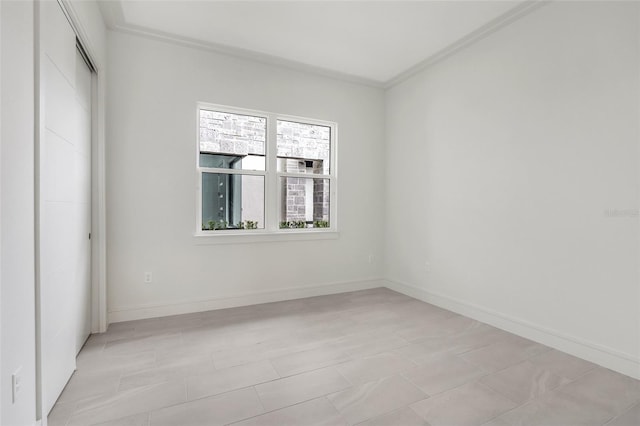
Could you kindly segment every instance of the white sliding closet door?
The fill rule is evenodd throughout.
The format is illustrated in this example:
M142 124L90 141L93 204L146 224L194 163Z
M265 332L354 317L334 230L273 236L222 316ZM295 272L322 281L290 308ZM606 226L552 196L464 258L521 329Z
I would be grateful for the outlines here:
M41 35L40 77L39 207L39 270L38 303L40 335L38 345L42 412L45 416L51 409L75 369L75 358L90 333L90 245L91 131L91 72L76 48L76 36L57 1L40 2Z
M91 119L91 102L92 73L79 51L76 50L76 86L75 95L77 116L75 121L78 128L75 158L77 167L76 171L77 187L75 192L77 221L75 246L78 250L75 265L75 291L74 316L76 344L76 356L90 335L91 325L91 249L90 241L91 223Z

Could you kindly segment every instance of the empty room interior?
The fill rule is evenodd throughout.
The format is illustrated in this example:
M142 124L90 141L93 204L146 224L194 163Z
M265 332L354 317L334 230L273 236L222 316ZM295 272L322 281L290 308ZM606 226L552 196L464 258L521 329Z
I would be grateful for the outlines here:
M638 426L640 415L640 1L422 1L0 0L0 426L249 426L364 425L371 426Z

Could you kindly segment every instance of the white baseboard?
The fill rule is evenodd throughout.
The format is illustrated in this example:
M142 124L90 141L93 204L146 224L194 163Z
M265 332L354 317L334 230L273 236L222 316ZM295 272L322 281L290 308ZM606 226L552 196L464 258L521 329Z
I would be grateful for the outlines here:
M521 319L508 316L484 307L422 289L412 285L388 280L384 280L386 287L403 294L446 309L482 322L586 360L634 378L640 379L640 361L629 354L620 352L610 348L531 323Z
M324 284L311 286L285 288L260 292L255 292L205 300L187 301L170 304L153 304L118 308L111 310L108 314L108 322L110 323L159 317L192 313L250 305L273 302L340 293L376 288L385 286L385 281L376 278L367 280Z

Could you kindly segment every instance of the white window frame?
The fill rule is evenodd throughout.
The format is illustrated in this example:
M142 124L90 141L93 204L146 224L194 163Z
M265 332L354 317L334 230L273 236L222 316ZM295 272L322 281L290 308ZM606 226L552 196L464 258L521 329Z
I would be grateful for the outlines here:
M202 102L198 102L196 110L196 150L195 154L196 168L196 212L195 235L198 243L205 244L231 242L249 242L312 239L333 239L338 237L338 206L337 199L338 189L337 166L337 124L333 122L303 117L268 112ZM244 170L201 167L199 162L200 150L200 109L266 118L265 170ZM252 230L202 230L202 176L203 172L260 176L264 176L264 228ZM330 170L328 175L318 174L277 172L277 120L330 127ZM279 229L282 190L279 181L283 177L320 178L329 180L329 228L295 228Z

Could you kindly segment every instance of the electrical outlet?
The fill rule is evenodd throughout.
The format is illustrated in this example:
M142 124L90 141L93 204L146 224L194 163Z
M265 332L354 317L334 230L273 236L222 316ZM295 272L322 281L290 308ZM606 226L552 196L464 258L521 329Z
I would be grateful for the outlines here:
M23 367L19 367L12 375L11 377L12 389L12 403L15 404L17 400L19 394L21 390L22 383L22 379L21 368Z
M430 262L426 261L424 265L425 267L426 272L430 272L431 268L431 266Z
M152 272L145 272L144 275L144 282L147 283L152 283Z
M373 263L374 259L374 255L372 254L371 253L368 257L368 263L371 264Z

